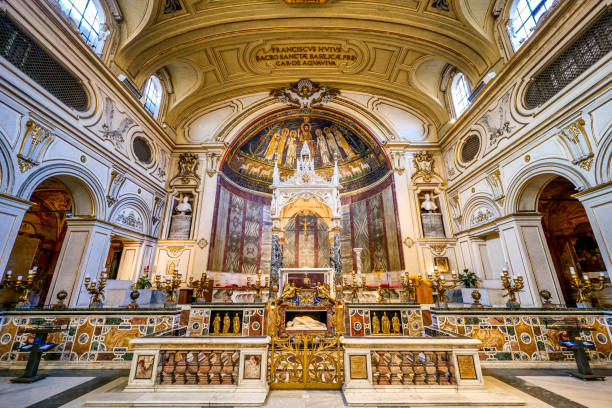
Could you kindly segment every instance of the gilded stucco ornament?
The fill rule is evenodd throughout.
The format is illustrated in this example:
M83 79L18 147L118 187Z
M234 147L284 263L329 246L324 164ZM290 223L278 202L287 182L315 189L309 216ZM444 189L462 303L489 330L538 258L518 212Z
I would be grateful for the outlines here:
M413 162L416 170L412 177L413 181L414 180L420 177L426 182L431 182L432 176L437 175L434 169L434 162L433 155L429 152L423 151L415 154Z
M50 130L32 120L28 120L26 123L26 129L24 137L17 156L19 167L22 173L40 164L42 156L55 136Z
M307 79L302 79L297 82L291 83L289 87L284 87L275 89L270 92L270 96L276 97L280 103L298 107L302 109L307 109L331 102L334 98L341 93L338 89L322 86Z
M178 177L180 177L184 183L188 183L190 178L193 178L199 181L199 177L196 172L197 172L199 162L197 154L186 152L188 153L183 153L179 156L178 169Z

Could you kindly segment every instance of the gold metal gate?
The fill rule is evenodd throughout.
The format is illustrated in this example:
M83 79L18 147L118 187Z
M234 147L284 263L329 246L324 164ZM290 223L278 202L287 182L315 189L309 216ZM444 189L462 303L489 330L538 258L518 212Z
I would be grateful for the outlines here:
M344 373L343 351L338 337L330 339L315 335L302 334L285 338L273 337L269 356L269 384L272 389L341 389L343 383Z

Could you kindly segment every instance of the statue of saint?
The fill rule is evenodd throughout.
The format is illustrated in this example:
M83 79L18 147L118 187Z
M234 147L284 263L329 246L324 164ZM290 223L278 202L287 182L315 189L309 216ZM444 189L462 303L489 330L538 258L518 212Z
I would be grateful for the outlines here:
M230 319L228 313L225 313L225 315L223 319L223 334L228 334L230 330Z
M235 315L233 319L233 334L237 335L240 334L241 326L240 318L239 317L238 313L235 313Z
M390 321L386 314L386 312L383 313L382 322L382 332L385 334L390 334Z
M299 330L327 330L327 325L307 315L303 315L301 316L297 316L286 324L286 329Z
M372 333L375 334L380 334L380 321L376 313L373 313L372 322Z
M219 334L220 332L220 315L217 313L213 321L213 334Z
M433 201L432 197L433 198L429 193L426 193L423 201L421 204L421 209L425 211L426 212L434 212L438 210L437 204Z
M397 315L397 313L395 313L392 319L392 321L393 333L398 334L400 333L401 327L400 321Z
M189 198L186 194L184 197L183 195L182 201L178 204L176 208L176 212L180 215L187 215L184 213L190 212L192 211L192 207L190 203L189 202Z

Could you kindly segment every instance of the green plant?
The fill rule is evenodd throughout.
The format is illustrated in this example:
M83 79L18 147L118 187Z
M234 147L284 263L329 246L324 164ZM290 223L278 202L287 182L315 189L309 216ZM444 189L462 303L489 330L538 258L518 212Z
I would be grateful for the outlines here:
M152 286L152 284L147 275L143 275L137 280L136 285L136 289L144 289L151 288Z
M469 270L464 268L463 273L459 273L458 278L459 281L463 284L465 288L477 288L479 279L474 272L469 271Z

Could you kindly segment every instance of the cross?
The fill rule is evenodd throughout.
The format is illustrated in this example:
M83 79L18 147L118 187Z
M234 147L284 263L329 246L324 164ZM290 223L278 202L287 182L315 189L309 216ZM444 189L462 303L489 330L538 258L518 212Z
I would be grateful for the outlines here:
M307 235L307 230L309 225L310 227L311 223L305 219L303 219L301 223L301 224L304 228L304 237L308 236Z

